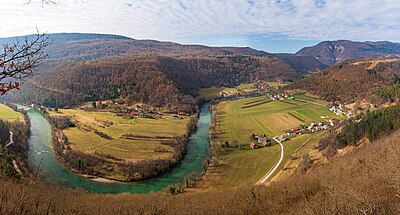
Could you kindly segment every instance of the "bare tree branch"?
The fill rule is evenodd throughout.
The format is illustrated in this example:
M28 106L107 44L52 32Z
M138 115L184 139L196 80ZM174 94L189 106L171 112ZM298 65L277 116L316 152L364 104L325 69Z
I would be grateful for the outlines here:
M17 41L11 44L7 43L3 45L3 52L0 56L0 94L3 95L9 91L13 89L19 89L21 83L16 81L23 80L28 77L32 76L33 70L38 66L39 62L43 60L47 56L44 52L44 49L51 44L48 40L48 36L45 34L41 34L38 32L36 36L33 40L29 40L27 36L23 41ZM11 79L7 84L5 81L6 79Z

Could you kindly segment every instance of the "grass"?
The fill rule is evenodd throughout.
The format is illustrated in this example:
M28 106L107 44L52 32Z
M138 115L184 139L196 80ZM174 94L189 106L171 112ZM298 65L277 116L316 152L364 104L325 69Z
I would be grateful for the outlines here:
M15 111L9 107L5 105L1 104L0 105L0 118L1 120L10 121L22 121L24 118L22 114L16 111Z
M232 88L220 87L216 87L204 88L200 89L199 94L201 96L207 98L218 97L221 91L222 92L235 94L238 90L245 91L251 91L251 90L255 83L248 83L246 84L241 84L237 86Z
M221 92L225 89L222 87L213 87L209 88L201 88L199 92L199 94L200 96L208 98L215 97L219 96L220 92Z
M186 128L189 117L184 116L184 120L172 119L171 115L167 115L162 119L148 119L144 118L128 119L118 116L114 116L109 112L86 112L81 110L69 109L61 109L59 113L51 112L51 115L57 115L70 116L77 126L70 128L64 130L73 150L89 153L93 152L107 154L130 161L134 161L146 159L157 159L170 157L174 151L172 147L161 144L162 139L166 139L175 137L182 136L186 133ZM106 134L114 139L110 140L101 137L92 131L85 131L81 128L91 128ZM114 123L110 126L103 126L102 123L107 121ZM124 135L136 136L134 140L125 138ZM155 149L161 147L163 148L162 152L156 152Z
M275 88L279 87L283 87L287 85L288 85L288 83L282 82L267 82L268 84L269 85L273 87L277 87Z
M299 126L301 124L308 124L313 122L328 121L320 117L323 116L327 116L339 119L343 119L334 114L325 107L313 104L297 101L286 100L282 101L272 101L265 96L244 99L228 102L224 102L219 105L217 109L218 125L217 129L221 131L219 134L219 141L222 142L228 141L229 142L236 140L241 144L249 144L251 133L260 134L266 134L269 138L283 133L291 128ZM252 107L248 107L250 103Z
M229 143L244 144L248 145L251 141L251 134L265 134L270 138L284 133L291 128L299 126L301 124L308 124L312 122L328 121L320 116L327 116L342 119L335 115L323 106L294 100L272 101L264 95L258 97L250 98L220 103L217 108L217 113L216 140L214 144L222 144L228 141ZM201 185L210 189L223 190L234 187L238 187L247 183L254 184L266 174L275 164L279 160L280 154L280 148L278 144L264 148L253 150L225 149L217 158L222 165L211 165L205 177L207 182L205 182ZM283 162L275 173L276 174L283 169L285 164L291 159L291 155L297 151L303 144L309 145L314 144L319 140L323 133L305 134L294 137L288 141L283 143L285 153ZM302 99L306 101L319 102L302 94ZM246 108L242 108L251 105L253 107Z
M277 144L269 147L252 150L241 150L229 149L220 154L219 159L220 165L213 165L209 167L205 176L205 180L200 182L199 187L214 190L226 190L232 188L239 187L248 184L254 185L258 181L276 164L280 157L280 148ZM284 168L285 164L291 161L291 157L301 146L305 145L310 146L318 142L323 133L318 133L314 134L305 134L294 138L289 141L283 143L285 155L281 164L272 176L276 175Z

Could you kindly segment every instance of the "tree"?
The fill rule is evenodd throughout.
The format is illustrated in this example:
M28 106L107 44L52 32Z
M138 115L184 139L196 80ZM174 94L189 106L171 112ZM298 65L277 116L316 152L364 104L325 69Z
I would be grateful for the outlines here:
M0 54L0 95L4 95L9 91L15 89L19 89L22 83L20 81L32 76L33 71L38 65L46 56L44 50L47 46L51 44L48 40L47 34L41 34L38 32L34 39L30 41L27 37L22 41L17 41L11 44L7 43L3 44L3 53Z

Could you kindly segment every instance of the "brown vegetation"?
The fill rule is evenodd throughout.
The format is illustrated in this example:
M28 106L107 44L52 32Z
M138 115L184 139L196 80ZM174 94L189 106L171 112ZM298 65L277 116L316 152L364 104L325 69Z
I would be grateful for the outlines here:
M342 65L334 66L325 71L312 75L287 86L287 89L298 89L305 90L308 92L326 100L331 101L353 102L365 98L375 103L380 103L385 101L383 99L375 95L376 90L390 86L398 83L400 75L399 71L400 65L399 60L394 62L386 62L380 63L372 69L368 69L369 63L367 62L357 64L351 63L346 63Z
M133 195L125 194L113 195L95 194L77 190L65 189L55 186L43 184L39 182L31 186L24 182L19 182L2 179L0 186L0 194L1 213L33 214L36 212L40 214L48 213L53 214L186 214L341 214L398 214L400 206L399 195L400 189L398 176L400 172L399 165L400 147L397 141L400 137L400 132L396 132L390 136L360 148L356 151L322 166L312 168L306 173L293 176L284 181L273 183L267 187L245 187L231 191L172 196L162 193L157 193L146 195Z

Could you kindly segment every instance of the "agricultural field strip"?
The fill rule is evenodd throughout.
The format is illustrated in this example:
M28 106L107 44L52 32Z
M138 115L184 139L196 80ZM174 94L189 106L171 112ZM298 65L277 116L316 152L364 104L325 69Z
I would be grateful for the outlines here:
M307 103L295 101L290 101L290 108L286 102L276 102L258 106L245 110L240 109L246 103L254 103L259 101L250 102L249 99L245 99L242 103L240 100L234 101L234 104L225 104L225 111L232 115L230 117L225 113L221 119L219 116L219 120L225 122L221 125L223 128L227 121L246 126L248 126L246 130L242 129L238 129L238 127L231 129L231 126L228 126L227 133L223 134L222 138L229 136L234 138L244 131L249 130L249 127L253 126L252 131L269 131L270 134L279 134L277 130L271 128L259 117L267 115L276 116L284 114L288 114L291 112L302 116L307 122L314 121L320 121L322 116L333 115L328 109L320 107L323 105L319 105L313 108L312 103ZM313 136L305 136L300 139L296 138L290 141L290 145L284 144L285 152L288 147L288 153L293 154L291 153L297 150L291 145L299 145L298 141L301 141L300 147L314 139ZM301 120L289 115L291 117L301 124ZM261 169L255 169L257 176ZM234 178L236 179L241 176L235 174ZM284 160L288 159L288 155L285 154ZM249 168L251 167L245 165Z

